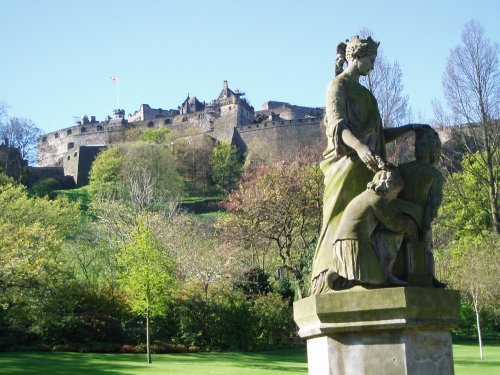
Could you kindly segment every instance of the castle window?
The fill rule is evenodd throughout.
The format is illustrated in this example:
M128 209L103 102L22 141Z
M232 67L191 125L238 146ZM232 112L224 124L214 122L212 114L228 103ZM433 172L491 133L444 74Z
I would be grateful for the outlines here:
M182 122L184 122L188 121L188 117L186 116L185 115L182 119Z
M165 119L164 122L164 124L171 124L171 119Z
M103 131L103 126L101 125L97 125L96 127L97 131Z
M231 106L229 106L228 110L230 111L231 110Z
M147 125L147 126L151 128L151 127L155 126L154 125L153 121L149 121Z
M85 133L86 132L86 128L85 127L81 127L80 129L81 133Z
M67 160L71 160L69 159L71 158L69 154L67 157Z
M71 135L72 134L72 130L70 129L67 130L67 135Z
M59 133L55 133L54 136L55 138L59 138Z
M74 157L77 157L78 153L76 151L74 154Z
M74 148L74 142L71 142L67 144L67 149L69 150L73 148Z
M42 142L47 142L47 137L43 137L42 140Z

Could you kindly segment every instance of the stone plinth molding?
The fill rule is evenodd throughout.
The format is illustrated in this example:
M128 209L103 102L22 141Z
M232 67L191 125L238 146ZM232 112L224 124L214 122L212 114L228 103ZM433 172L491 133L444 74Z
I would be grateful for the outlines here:
M454 374L451 335L450 331L457 323L456 317L459 306L459 295L458 291L430 288L403 287L399 288L369 289L358 287L348 290L313 296L297 301L294 305L294 318L299 328L299 335L307 340L309 375L382 375L445 375Z

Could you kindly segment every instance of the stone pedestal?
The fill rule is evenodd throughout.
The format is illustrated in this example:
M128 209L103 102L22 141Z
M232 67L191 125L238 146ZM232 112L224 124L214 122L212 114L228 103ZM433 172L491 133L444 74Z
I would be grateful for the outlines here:
M294 318L299 328L299 335L307 340L309 375L445 375L454 374L451 337L450 329L457 324L456 317L459 306L459 291L430 288L409 287L374 289L356 287L348 290L308 297L294 303Z

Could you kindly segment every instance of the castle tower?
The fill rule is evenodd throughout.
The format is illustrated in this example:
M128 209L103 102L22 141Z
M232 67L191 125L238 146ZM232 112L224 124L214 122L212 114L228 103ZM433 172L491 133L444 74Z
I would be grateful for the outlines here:
M241 97L246 94L237 90L234 91L229 88L227 80L224 80L223 84L223 88L215 102L215 104L218 108L220 116L215 122L214 127L214 137L219 140L233 142L234 130L237 127L253 123L254 113L254 109L246 100Z

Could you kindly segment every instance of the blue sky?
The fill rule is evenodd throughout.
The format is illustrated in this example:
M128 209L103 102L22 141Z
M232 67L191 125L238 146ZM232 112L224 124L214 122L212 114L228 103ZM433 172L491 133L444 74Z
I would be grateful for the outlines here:
M336 44L365 27L373 31L388 60L398 60L403 72L403 81L413 112L427 118L432 118L431 99L442 99L441 78L450 50L460 43L460 35L466 22L474 18L485 28L487 37L496 42L500 41L500 0L490 0L351 1L235 0L230 1L76 0L0 0L0 99L9 105L9 116L29 117L46 132L72 125L74 116L95 115L101 121L117 106L117 93L110 76L120 76L120 106L128 113L136 111L143 102L155 108L176 108L189 94L207 102L217 97L225 79L231 88L246 92L247 98L258 111L267 100L277 100L305 106L324 106L326 86L332 75Z

